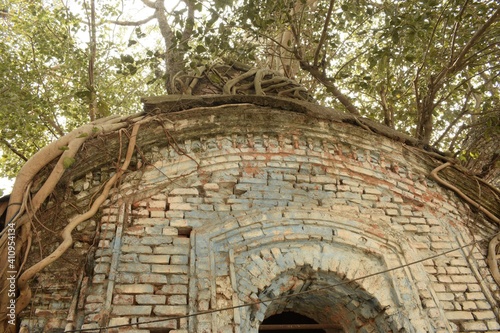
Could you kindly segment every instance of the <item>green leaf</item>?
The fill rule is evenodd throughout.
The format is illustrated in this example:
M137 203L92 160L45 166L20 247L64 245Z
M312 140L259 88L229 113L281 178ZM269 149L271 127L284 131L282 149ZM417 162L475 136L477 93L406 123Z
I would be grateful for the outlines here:
M63 165L64 169L67 169L71 167L75 162L75 158L71 157L65 157L63 160Z
M77 91L74 95L79 98L82 99L88 99L90 97L91 93L88 89L85 90Z
M69 150L69 147L67 146L62 146L57 149L64 151Z
M199 54L202 53L206 51L206 48L202 45L198 45L195 50L197 50L195 51Z
M130 55L121 55L120 58L122 61L122 62L127 63L133 63L135 62L134 58Z

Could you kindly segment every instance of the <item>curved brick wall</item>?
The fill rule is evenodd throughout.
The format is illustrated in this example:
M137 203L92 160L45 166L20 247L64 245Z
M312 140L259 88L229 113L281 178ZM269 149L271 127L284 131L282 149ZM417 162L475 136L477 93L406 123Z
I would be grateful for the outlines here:
M127 175L101 212L100 220L87 222L86 230L97 228L98 245L94 249L82 243L75 244L91 254L93 263L81 277L72 280L77 289L62 288L57 307L43 297L49 290L42 278L37 282L41 292L35 299L31 320L26 313L24 324L31 325L33 331L61 327L93 328L100 326L131 325L114 329L119 332L156 333L161 328L171 328L173 332L256 332L264 318L287 311L294 311L324 324L334 324L348 332L497 332L500 328L498 313L499 292L485 264L485 243L426 260L422 260L479 239L489 239L499 228L473 213L451 192L440 187L426 176L432 169L429 158L412 148L352 125L319 116L248 104L200 108L169 114L158 139L142 149L135 162L137 169ZM74 197L87 204L108 170L95 170L72 182ZM230 306L237 308L213 313L149 323L156 320ZM266 301L252 306L239 306L249 302ZM54 274L59 266L43 274Z

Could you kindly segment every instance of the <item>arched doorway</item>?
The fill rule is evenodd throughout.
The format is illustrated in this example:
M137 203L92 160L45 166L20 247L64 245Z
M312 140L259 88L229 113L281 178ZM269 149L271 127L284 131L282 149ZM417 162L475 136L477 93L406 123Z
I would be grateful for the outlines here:
M311 318L292 311L287 311L282 313L273 315L264 320L259 327L259 332L273 332L302 333L306 332L313 333L343 333L344 331L339 327L332 325L319 324L318 322Z
M265 311L264 318L259 326L259 332L269 332L276 331L287 332L348 333L369 332L394 332L391 322L384 308L376 298L355 282L342 281L335 273L317 271L306 265L283 273L274 280L260 295L260 300L272 299L261 311ZM315 325L306 329L288 330L286 325L303 324ZM280 294L275 293L280 290Z

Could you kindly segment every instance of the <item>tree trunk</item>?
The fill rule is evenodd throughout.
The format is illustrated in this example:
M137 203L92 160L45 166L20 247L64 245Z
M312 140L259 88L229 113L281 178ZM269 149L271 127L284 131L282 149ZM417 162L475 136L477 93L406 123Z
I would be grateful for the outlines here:
M433 131L433 112L436 106L434 102L436 93L438 89L431 81L427 94L424 96L423 100L419 105L416 132L415 137L425 145L429 144L430 142Z

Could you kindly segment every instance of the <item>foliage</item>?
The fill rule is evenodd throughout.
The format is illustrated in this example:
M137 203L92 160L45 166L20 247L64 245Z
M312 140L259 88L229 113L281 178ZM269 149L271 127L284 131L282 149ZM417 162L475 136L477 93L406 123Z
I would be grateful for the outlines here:
M85 76L85 68L82 61L84 54L75 48L72 38L75 29L73 18L62 8L47 9L36 2L26 3L14 1L9 4L7 16L2 19L0 32L2 41L0 45L0 72L3 79L0 85L0 121L1 141L3 154L1 163L4 174L13 177L22 163L50 140L61 136L66 130L66 125L60 119L65 116L70 122L81 113L71 94L75 92L75 85L80 86Z
M92 103L97 110L96 117L139 110L139 96L174 92L176 73L225 59L277 70L306 86L320 103L376 120L420 139L423 144L460 154L460 144L481 122L481 115L495 110L499 100L500 10L494 0L478 1L460 0L454 1L294 0L206 0L182 0L175 3L163 0L141 0L143 6L137 9L137 2L124 3L114 0L96 3L96 22L92 23L89 7L94 1L75 0L69 8L60 2L15 0L8 5L8 13L3 15L0 71L6 79L0 89L2 172L13 177L22 162L50 140L58 137L92 118ZM87 34L96 29L95 62L90 71L91 46Z
M315 89L318 99L338 108L382 121L386 124L399 130L410 133L423 141L445 149L457 149L448 146L457 128L447 128L450 124L455 125L459 122L473 123L474 115L490 110L499 100L500 12L494 1L473 2L465 1L387 1L382 3L368 0L351 1L291 0L269 1L247 0L236 9L239 20L235 23L245 30L245 35L256 42L247 52L259 51L259 59L271 66L270 58L277 57L283 63L287 56L298 62L302 70L290 73L307 82L307 76L312 76L322 84L316 88L312 82L310 88ZM283 38L286 33L293 35L283 44ZM270 44L278 47L279 51L268 48ZM438 133L447 132L445 137L440 138ZM345 102L340 99L341 94L346 98Z
M204 1L182 0L170 11L156 4L168 2L142 0L145 6L156 10L149 19L157 21L165 44L168 91L171 79L176 72L221 58L254 64L258 67L269 67L301 82L312 92L320 102L351 113L375 119L418 138L425 145L432 145L442 150L459 151L459 143L468 134L459 128L473 130L479 116L493 108L499 101L500 10L494 1L388 1L382 2L370 0L286 0L268 1L260 0L224 1L220 0Z
M115 30L104 24L98 25L97 57L94 69L94 85L89 85L89 47L87 42L89 26L84 3L77 3L72 6L73 12L60 1L37 1L13 0L2 6L2 15L0 23L0 74L3 78L0 88L0 173L7 177L15 177L20 168L28 158L50 142L91 120L89 108L91 94L96 93L97 118L115 114L135 113L141 109L139 98L149 90L151 94L158 93L158 84L147 85L148 73L141 77L133 75L154 60L159 61L152 55L145 60L132 58L136 55L130 50L125 53L126 44L114 43ZM116 6L102 6L97 9L107 15L116 12Z

